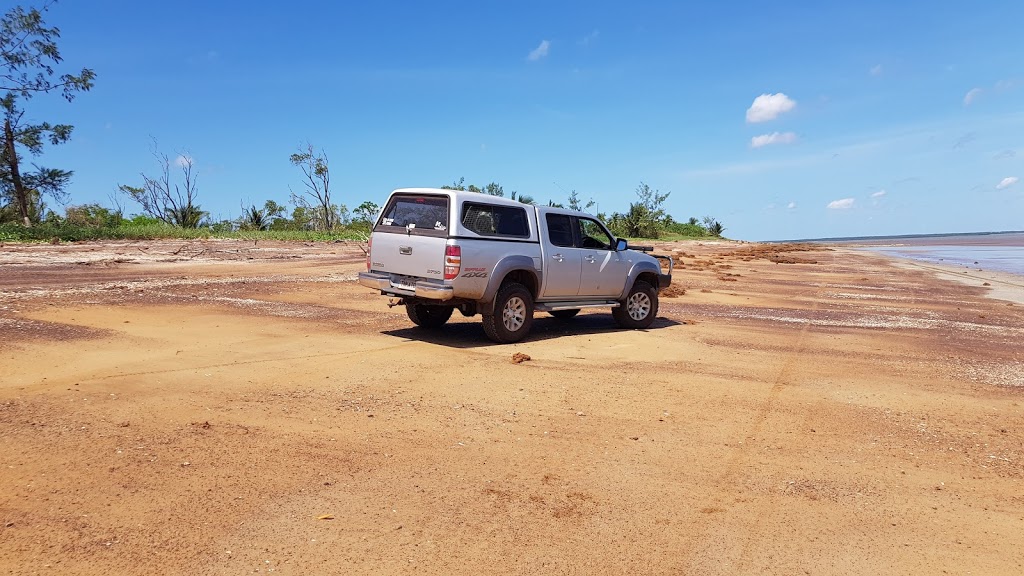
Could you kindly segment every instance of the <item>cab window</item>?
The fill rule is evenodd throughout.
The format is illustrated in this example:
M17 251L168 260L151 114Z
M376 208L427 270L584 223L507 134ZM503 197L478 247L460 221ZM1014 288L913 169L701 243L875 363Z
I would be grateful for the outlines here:
M491 236L521 238L528 238L530 234L528 222L525 208L465 202L463 208L462 225L468 230L480 235Z
M611 237L597 221L583 218L578 218L580 244L579 248L598 249L610 250L614 245L614 241Z
M574 242L573 237L572 222L570 217L566 215L552 214L547 214L546 218L549 240L552 245L563 247L574 247Z

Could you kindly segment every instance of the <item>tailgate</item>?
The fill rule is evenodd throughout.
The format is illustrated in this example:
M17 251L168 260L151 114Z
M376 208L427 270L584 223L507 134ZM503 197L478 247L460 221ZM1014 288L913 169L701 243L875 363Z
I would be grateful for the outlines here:
M414 235L374 232L372 239L372 245L370 254L371 270L377 272L385 272L421 278L443 280L443 273L446 238Z

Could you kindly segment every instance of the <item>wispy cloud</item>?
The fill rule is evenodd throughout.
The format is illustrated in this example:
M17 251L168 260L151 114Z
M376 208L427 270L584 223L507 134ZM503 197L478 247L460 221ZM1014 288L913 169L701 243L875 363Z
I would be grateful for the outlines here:
M1002 179L996 186L996 190L1002 190L1010 187L1018 183L1019 179L1020 178L1013 176Z
M186 154L181 154L176 157L174 162L177 166L181 167L185 167L190 166L194 163L194 159L190 155Z
M755 98L752 104L746 111L746 121L749 123L759 123L775 119L780 115L794 109L797 103L782 92L774 94L763 94Z
M970 132L963 135L957 139L953 146L953 149L961 149L965 147L973 142L978 138L975 132Z
M777 132L756 136L751 138L751 147L756 149L764 146L776 144L789 144L797 141L797 135L792 132L787 132L783 133Z
M528 54L527 60L531 61L537 61L548 56L551 42L548 40L542 40L538 46Z
M845 210L849 209L853 207L855 203L855 198L844 198L842 199L838 199L831 202L827 205L827 209L838 210Z
M1007 149L993 155L993 159L998 160L1008 159L1012 158L1016 156L1016 151L1011 149Z
M879 76L883 73L883 68L881 64L878 64L870 68L869 72L871 76Z
M870 197L873 199L877 199L883 197L887 195L887 191L883 189L881 189L871 194Z
M600 35L600 31L596 29L594 30L579 40L577 43L582 46L587 46L596 41Z
M789 202L787 205L787 209L789 210L793 210L797 208L797 204L794 202Z
M983 92L983 88L973 88L967 92L963 99L963 105L966 107L972 105Z

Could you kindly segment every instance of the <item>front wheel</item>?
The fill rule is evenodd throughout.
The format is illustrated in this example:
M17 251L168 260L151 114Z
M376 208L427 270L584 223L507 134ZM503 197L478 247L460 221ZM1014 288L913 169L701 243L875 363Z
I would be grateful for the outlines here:
M613 318L619 326L629 329L646 329L653 323L658 311L658 292L651 284L642 280L637 280L624 300L620 301L620 306L612 309Z
M406 305L406 311L409 318L415 325L425 328L437 328L445 324L452 315L454 308L450 306L437 305L415 304L410 303Z
M487 337L498 343L512 343L523 339L529 331L533 320L533 309L534 305L531 293L522 284L511 282L502 286L495 297L494 306L490 314L484 314L482 322Z

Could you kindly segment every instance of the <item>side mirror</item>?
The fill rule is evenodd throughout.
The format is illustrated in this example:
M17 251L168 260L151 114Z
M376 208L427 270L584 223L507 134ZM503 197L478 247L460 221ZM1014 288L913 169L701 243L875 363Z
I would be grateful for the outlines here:
M623 251L627 250L627 240L619 237L616 241L615 248L616 251Z

